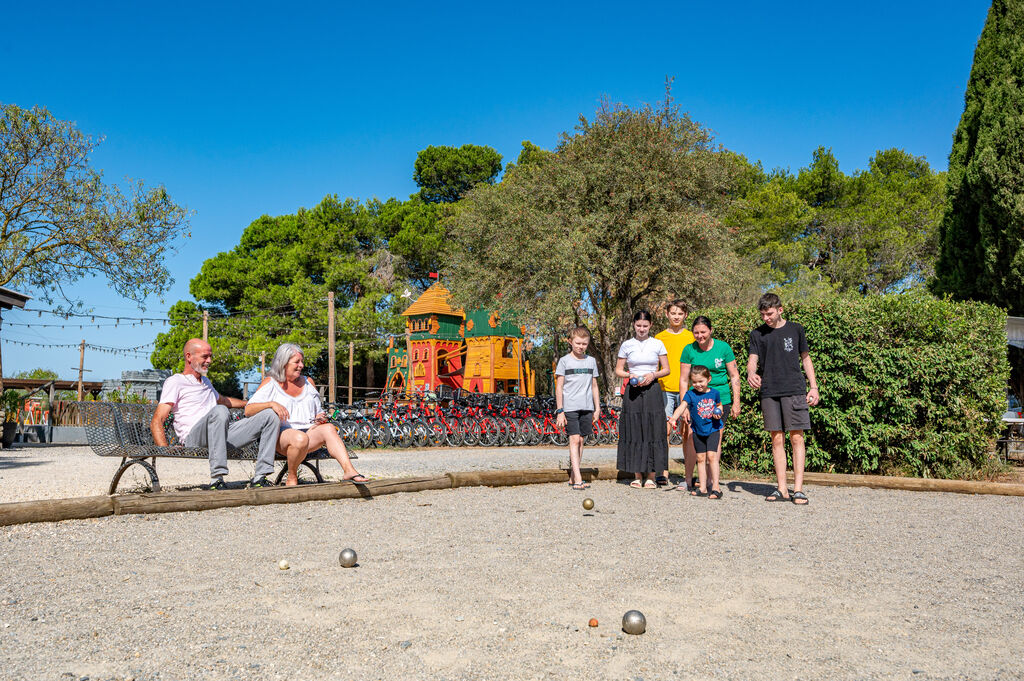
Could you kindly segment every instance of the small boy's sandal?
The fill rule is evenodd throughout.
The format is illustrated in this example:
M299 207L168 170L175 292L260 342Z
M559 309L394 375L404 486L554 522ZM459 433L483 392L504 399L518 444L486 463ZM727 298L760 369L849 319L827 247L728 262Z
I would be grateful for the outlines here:
M796 505L807 505L809 502L809 500L805 493L801 491L795 491L791 496L792 502Z
M722 498L722 494L721 490L711 490L708 494L708 498L717 500Z
M772 493L765 497L765 501L771 502L786 501L790 501L789 497L785 496L781 490L777 489L772 492Z

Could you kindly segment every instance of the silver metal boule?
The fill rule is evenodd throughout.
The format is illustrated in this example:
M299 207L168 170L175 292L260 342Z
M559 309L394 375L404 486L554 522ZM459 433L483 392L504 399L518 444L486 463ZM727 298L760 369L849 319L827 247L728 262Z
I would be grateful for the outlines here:
M352 548L344 548L339 555L339 562L341 566L347 568L355 566L357 561L357 554Z
M646 630L646 618L639 610L630 610L623 615L622 624L622 629L626 634L637 635L643 634Z

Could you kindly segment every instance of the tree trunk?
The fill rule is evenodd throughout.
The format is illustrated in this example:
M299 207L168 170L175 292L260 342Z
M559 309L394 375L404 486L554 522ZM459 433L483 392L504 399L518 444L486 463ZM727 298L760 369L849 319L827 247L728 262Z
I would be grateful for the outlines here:
M365 385L368 387L375 387L375 378L374 363L372 359L367 355L366 362L366 371L365 375L366 377L366 381Z

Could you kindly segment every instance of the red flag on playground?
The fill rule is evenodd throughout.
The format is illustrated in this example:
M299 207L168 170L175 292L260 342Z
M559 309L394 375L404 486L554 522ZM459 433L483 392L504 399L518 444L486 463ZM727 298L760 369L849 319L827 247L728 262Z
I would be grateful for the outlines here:
M432 279L439 279L439 274L436 272L430 272L428 276Z

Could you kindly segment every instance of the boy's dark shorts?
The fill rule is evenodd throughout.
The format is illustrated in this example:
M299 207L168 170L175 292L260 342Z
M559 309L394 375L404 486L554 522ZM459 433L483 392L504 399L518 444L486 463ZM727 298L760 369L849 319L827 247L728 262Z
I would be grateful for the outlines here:
M801 395L777 397L761 397L761 405L765 429L769 431L801 431L810 430L811 426L809 416L809 410L805 395Z
M569 435L579 435L586 437L592 434L593 430L593 410L580 410L578 411L568 411L564 412L567 421L566 432Z

